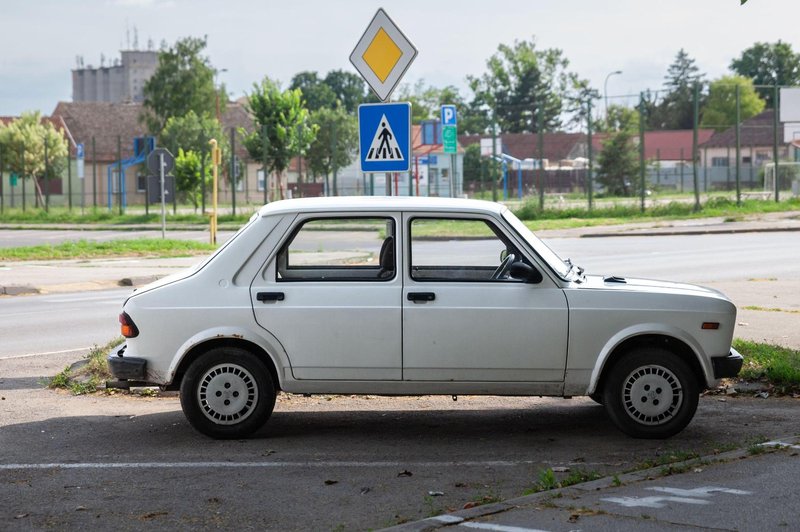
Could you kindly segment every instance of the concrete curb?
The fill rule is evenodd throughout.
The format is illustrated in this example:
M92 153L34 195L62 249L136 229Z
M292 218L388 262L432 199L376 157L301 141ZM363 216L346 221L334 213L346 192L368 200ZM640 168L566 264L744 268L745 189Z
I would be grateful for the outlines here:
M663 469L678 470L689 470L695 466L703 466L745 459L753 455L748 449L739 449L732 451L711 455L628 473L609 476L596 480L557 489L545 491L500 502L432 517L383 529L387 531L400 532L428 532L447 526L456 525L474 519L500 513L518 508L541 504L554 497L574 495L661 477L673 474ZM800 436L793 435L773 439L757 446L767 451L785 448L800 449Z
M127 277L114 281L114 280L99 282L73 283L62 285L50 285L46 287L14 286L0 286L0 296L20 296L44 294L71 293L114 288L119 287L139 287L156 281L167 275L160 276L152 275L153 276L131 277Z
M657 231L634 231L623 232L589 233L580 235L580 238L630 237L653 236L696 236L701 235L724 234L759 233L790 232L796 232L800 231L800 227L766 227L764 228L743 228L721 229L699 229L679 230Z
M27 295L39 294L42 291L38 288L26 286L0 286L0 296L4 295L8 296Z

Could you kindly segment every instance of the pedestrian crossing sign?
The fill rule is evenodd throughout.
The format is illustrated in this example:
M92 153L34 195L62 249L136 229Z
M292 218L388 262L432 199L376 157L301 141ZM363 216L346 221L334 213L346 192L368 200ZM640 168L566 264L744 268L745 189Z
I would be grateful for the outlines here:
M410 170L411 156L411 104L407 102L383 104L363 104L359 106L358 114L359 120L359 147L361 171L366 173L375 172L406 172Z

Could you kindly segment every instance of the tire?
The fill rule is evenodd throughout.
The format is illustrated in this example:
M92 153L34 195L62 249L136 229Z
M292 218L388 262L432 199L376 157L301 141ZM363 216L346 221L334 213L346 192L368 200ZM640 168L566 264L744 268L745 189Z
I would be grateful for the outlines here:
M626 434L637 438L660 439L671 437L685 428L694 416L698 405L699 389L696 377L686 363L673 353L665 349L653 347L634 350L618 361L610 371L603 387L603 401L609 416L617 427Z
M600 405L604 405L604 397L602 393L603 392L595 392L591 394L589 394L590 399L591 399L595 402Z
M248 436L265 424L273 411L276 395L274 382L264 363L249 351L235 347L220 347L209 350L191 364L181 383L180 396L182 408L188 421L198 432L217 439L236 439Z

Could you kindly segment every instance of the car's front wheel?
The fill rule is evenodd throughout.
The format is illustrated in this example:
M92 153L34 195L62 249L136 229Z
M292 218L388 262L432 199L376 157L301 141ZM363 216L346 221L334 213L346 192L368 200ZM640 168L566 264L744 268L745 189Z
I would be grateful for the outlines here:
M652 347L639 349L628 354L618 361L610 371L604 387L603 402L611 419L619 429L631 436L639 438L667 438L679 432L689 424L697 409L699 393L697 379L687 364L673 353L663 348Z
M209 350L192 363L182 380L180 393L181 403L185 416L195 429L208 436L220 439L232 439L245 437L257 430L267 421L274 407L276 396L275 385L264 363L247 350L235 347L220 347Z

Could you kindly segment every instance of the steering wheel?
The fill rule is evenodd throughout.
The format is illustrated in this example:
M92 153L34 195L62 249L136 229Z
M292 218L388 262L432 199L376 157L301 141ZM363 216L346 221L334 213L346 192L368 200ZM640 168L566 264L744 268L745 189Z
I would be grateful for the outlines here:
M511 267L515 260L515 256L513 253L509 253L493 273L490 280L498 280L505 277L508 273Z

